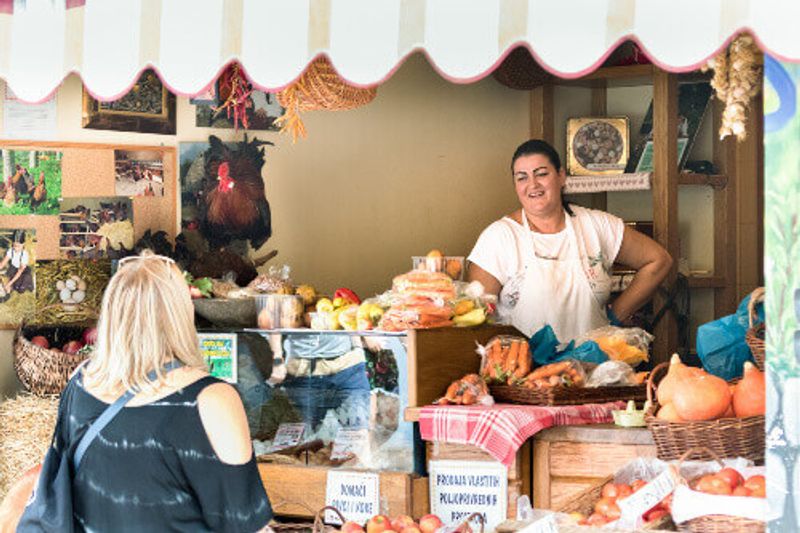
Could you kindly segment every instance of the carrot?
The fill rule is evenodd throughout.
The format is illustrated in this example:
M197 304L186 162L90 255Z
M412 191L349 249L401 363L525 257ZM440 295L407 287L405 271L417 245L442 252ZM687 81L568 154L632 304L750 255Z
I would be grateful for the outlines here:
M529 379L547 378L554 375L557 375L565 371L570 367L571 363L570 361L561 361L563 362L554 363L540 367L535 370L529 375Z
M514 373L514 378L520 379L527 375L530 371L531 363L529 345L526 341L518 341L521 345L518 353L517 364L517 368Z
M512 342L509 346L504 363L504 370L508 377L510 382L513 377L513 375L517 367L517 361L519 346L517 342Z

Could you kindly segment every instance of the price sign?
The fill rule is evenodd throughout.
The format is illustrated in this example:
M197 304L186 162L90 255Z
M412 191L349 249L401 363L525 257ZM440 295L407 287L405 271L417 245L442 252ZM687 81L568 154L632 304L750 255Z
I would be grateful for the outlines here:
M367 429L360 429L356 430L339 428L331 453L331 459L336 460L347 459L356 456L363 457L367 450L369 434Z
M326 505L337 508L347 520L362 524L367 522L372 516L379 514L380 508L379 477L377 473L368 473L333 470L328 470L326 488ZM341 525L340 519L332 512L326 510L325 523Z
M659 475L629 497L617 501L621 514L619 521L620 526L630 527L633 528L638 526L638 523L642 515L655 506L675 490L676 480L671 468L667 468Z
M306 423L283 423L285 424L280 424L268 452L271 453L284 449L294 447L300 443L304 435L306 428Z
M437 515L446 523L453 523L461 521L471 514L477 512L482 514L486 523L486 528L489 532L506 519L507 513L508 480L506 467L499 462L477 461L442 461L429 461L431 505L431 512Z

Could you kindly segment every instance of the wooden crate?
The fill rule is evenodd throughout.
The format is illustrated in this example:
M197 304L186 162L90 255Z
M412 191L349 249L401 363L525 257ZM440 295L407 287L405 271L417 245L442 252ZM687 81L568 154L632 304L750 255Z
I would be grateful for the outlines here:
M533 449L533 499L535 508L558 510L582 491L594 486L637 457L656 457L656 449L647 431L643 429L619 429L609 425L596 426L578 426L558 428L543 431L534 438Z
M516 518L517 504L517 498L524 494L530 497L532 484L531 441L529 440L519 449L513 463L508 468L508 489L507 518ZM497 462L492 456L475 446L430 442L427 445L427 460L453 460Z
M258 467L261 478L271 502L275 514L281 516L305 518L313 518L316 512L325 505L327 475L329 468L316 466L282 465L267 463L259 463ZM417 519L429 513L428 478L400 472L379 472L381 505L387 505L385 511L391 516L403 514L411 516Z

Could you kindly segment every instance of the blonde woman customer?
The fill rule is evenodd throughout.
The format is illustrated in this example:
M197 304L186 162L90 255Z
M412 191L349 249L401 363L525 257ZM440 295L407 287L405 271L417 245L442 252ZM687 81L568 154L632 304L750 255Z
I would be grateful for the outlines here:
M273 512L257 471L244 408L235 388L208 375L198 349L193 308L183 275L171 259L147 253L122 260L105 293L98 327L99 333L93 356L67 385L59 405L60 432L55 442L68 450L75 446L93 420L128 389L137 393L90 444L74 478L73 488L75 528L79 531L209 531L254 532L266 526ZM151 382L146 375L155 369L156 377Z

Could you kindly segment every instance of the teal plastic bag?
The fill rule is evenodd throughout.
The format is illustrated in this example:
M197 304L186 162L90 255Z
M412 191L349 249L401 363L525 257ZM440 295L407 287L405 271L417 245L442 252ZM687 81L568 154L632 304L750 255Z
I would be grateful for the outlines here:
M562 350L558 350L559 342L551 326L545 325L530 338L529 343L534 362L540 366L568 359L574 359L579 361L599 364L608 361L608 357L594 341L587 341L576 347L573 340Z
M752 355L750 349L745 340L745 336L749 325L749 315L748 306L751 296L747 296L739 305L735 314L729 315L702 325L698 329L696 341L696 348L703 367L706 371L728 381L742 377L743 366L746 361L752 361ZM763 305L759 303L756 307L758 322L763 321Z

